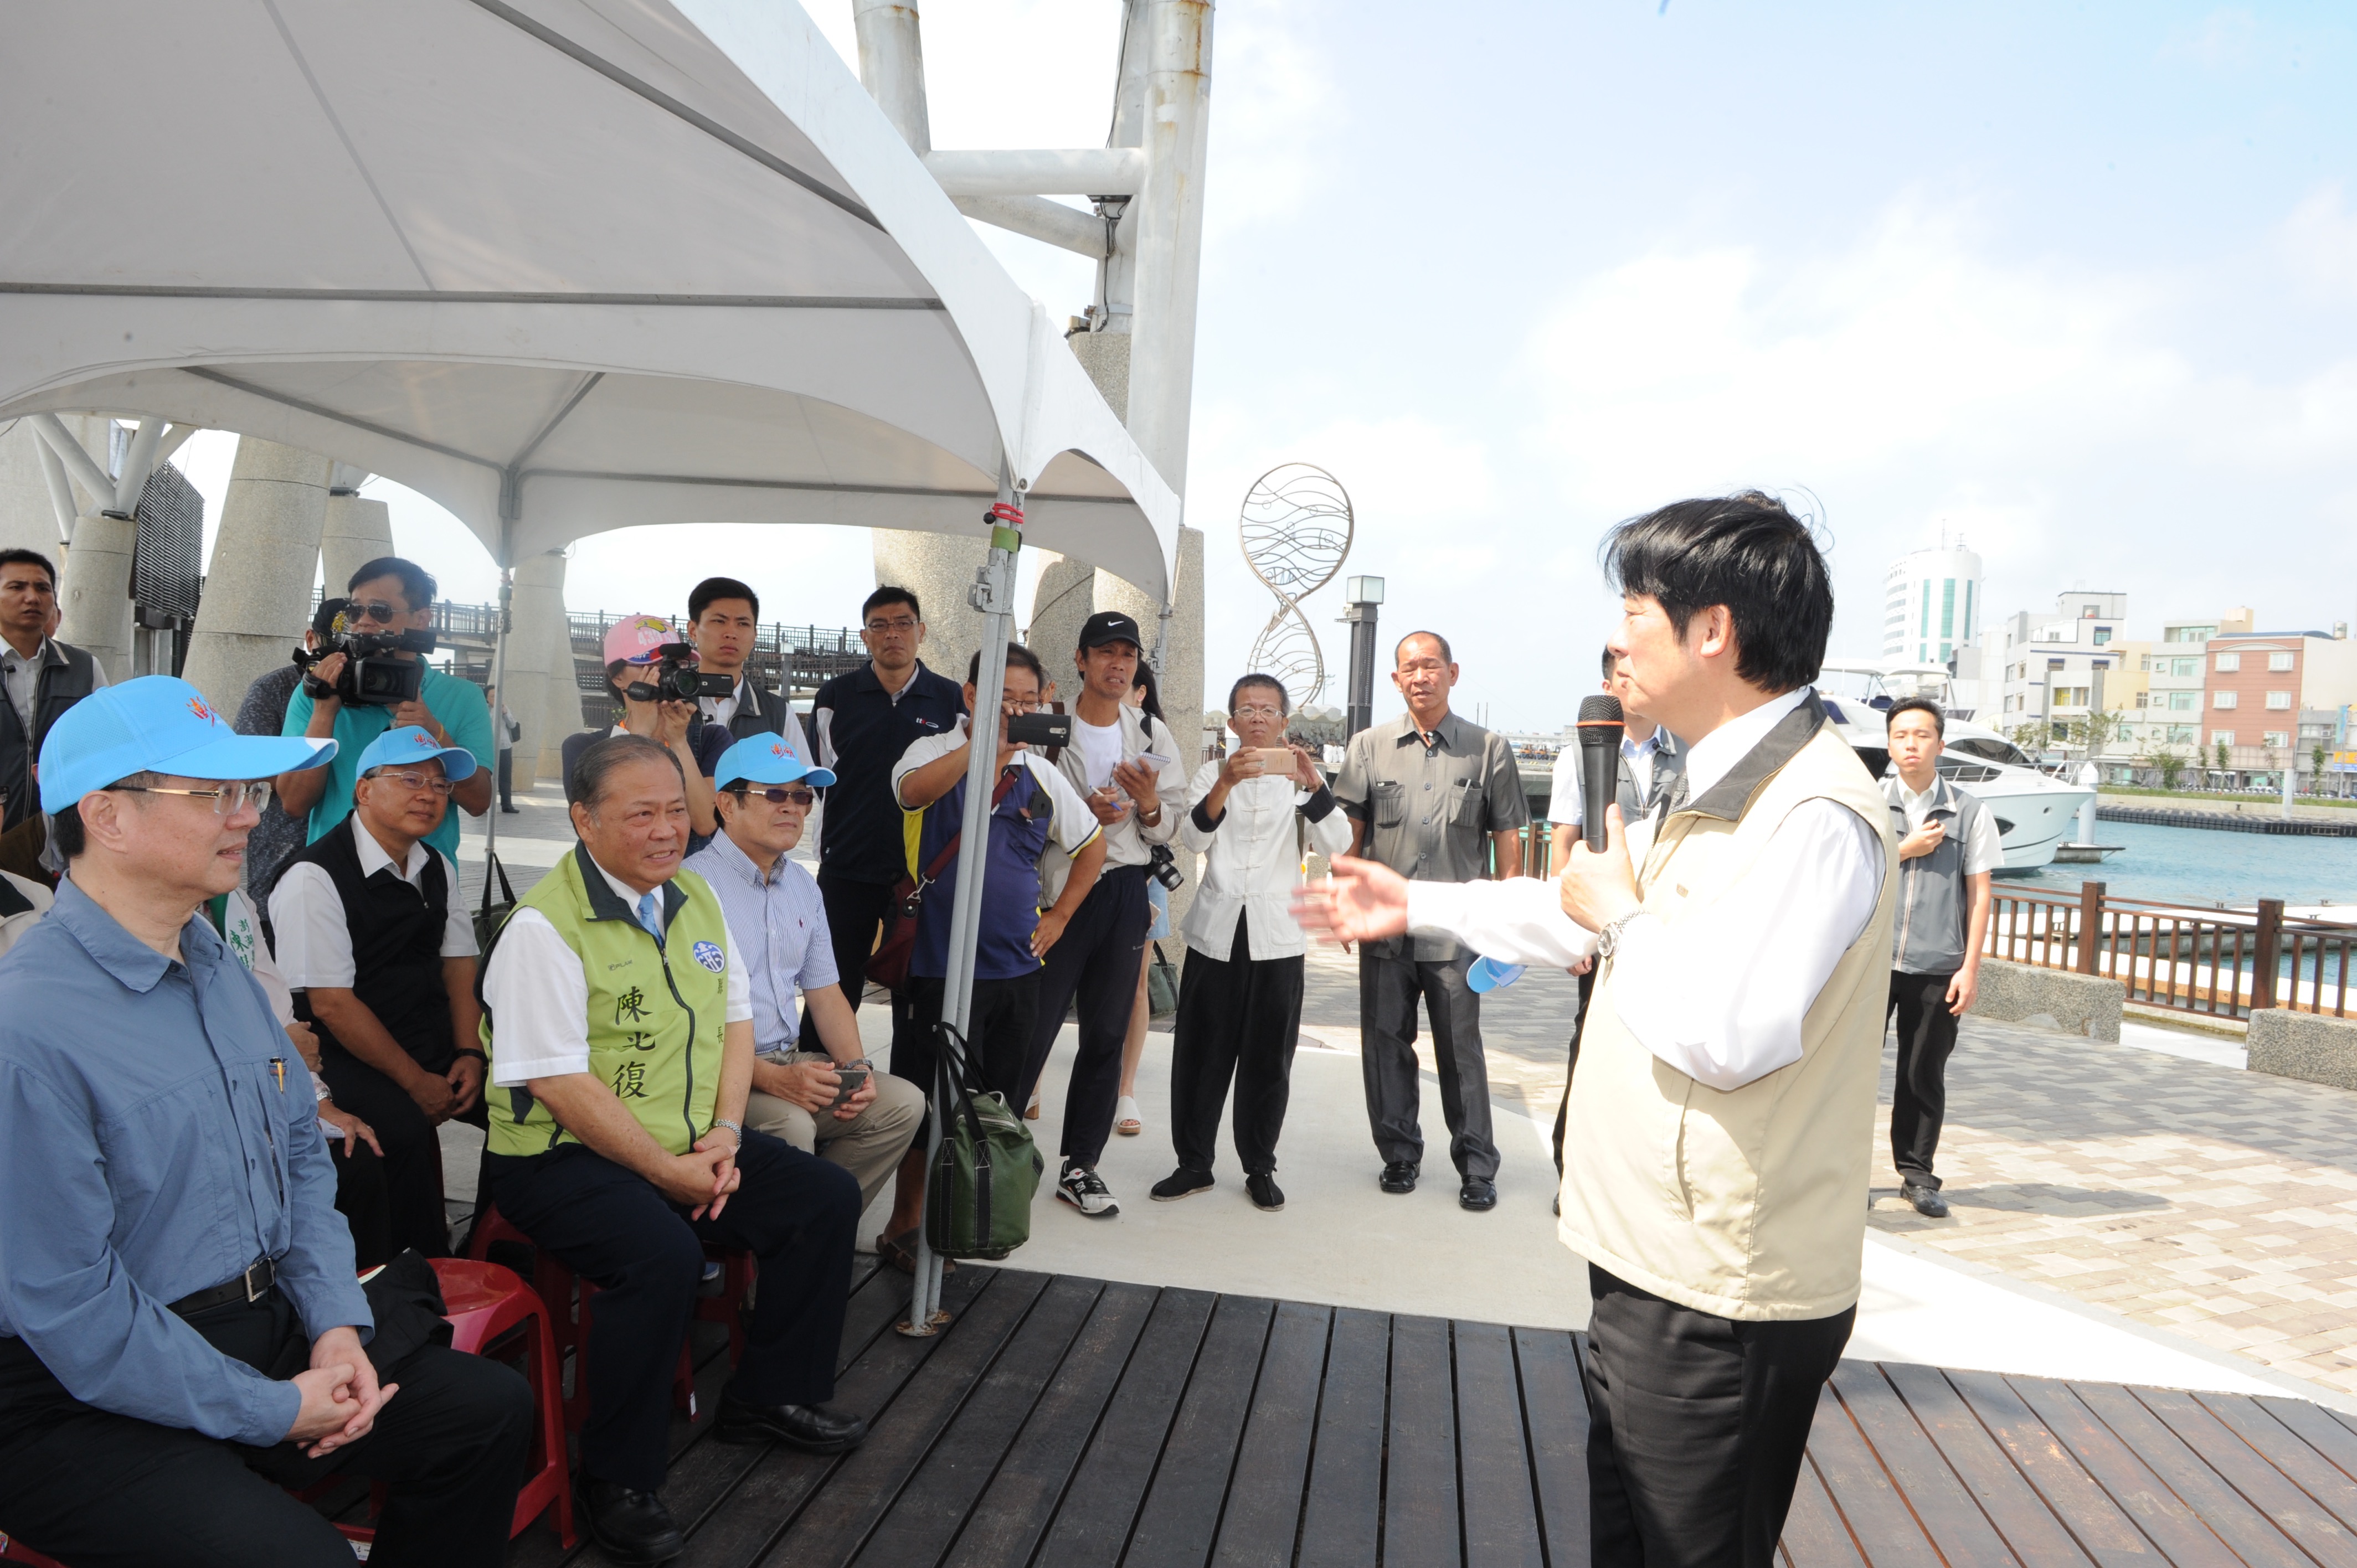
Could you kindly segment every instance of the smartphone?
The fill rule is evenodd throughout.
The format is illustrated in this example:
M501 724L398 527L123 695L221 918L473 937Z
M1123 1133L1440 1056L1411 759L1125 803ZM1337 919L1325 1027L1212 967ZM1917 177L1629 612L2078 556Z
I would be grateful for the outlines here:
M843 1109L866 1083L868 1074L868 1069L857 1067L840 1067L836 1069L840 1080L836 1095L830 1110Z
M1297 760L1293 752L1286 747L1251 748L1261 763L1265 776L1294 776L1297 772Z

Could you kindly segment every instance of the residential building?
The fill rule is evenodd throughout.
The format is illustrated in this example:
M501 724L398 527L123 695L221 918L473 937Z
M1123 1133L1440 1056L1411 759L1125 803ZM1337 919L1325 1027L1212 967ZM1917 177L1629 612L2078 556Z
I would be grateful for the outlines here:
M2250 611L2241 609L2222 618L2164 622L2161 638L2144 658L2148 695L2141 718L2138 751L2152 757L2168 748L2189 759L2207 740L2202 733L2206 662L2203 648L2223 625L2248 629Z
M2214 768L2222 744L2228 770L2242 782L2254 772L2275 774L2287 766L2305 771L2313 768L2309 755L2319 745L2330 749L2341 731L2340 710L2357 700L2357 643L2349 639L2345 622L2330 633L2316 630L2260 633L2247 630L2220 631L2203 644L2202 749L2206 764Z
M1983 569L1981 556L1959 544L1951 549L1943 540L1940 548L1917 550L1893 563L1886 576L1886 614L1881 657L1898 662L1947 665L1959 650L1972 648L1984 615L1980 596Z
M2126 596L2121 593L2076 590L2059 596L2051 618L2018 611L2003 623L2001 711L1982 717L1990 726L2013 732L2027 724L2043 723L2053 740L2061 741L2069 725L2099 709L2109 711L2119 706L2112 690L2129 649L2123 637L2126 617Z

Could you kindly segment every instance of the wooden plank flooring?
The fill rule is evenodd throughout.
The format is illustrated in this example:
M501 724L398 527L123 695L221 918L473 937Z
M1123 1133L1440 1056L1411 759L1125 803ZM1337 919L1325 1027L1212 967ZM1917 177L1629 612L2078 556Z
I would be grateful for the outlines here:
M665 1499L690 1536L684 1565L734 1568L1574 1568L1589 1561L1580 1336L966 1266L946 1283L954 1327L927 1341L893 1333L907 1282L862 1260L840 1347L838 1402L869 1414L871 1438L856 1453L830 1459L712 1443L705 1432L726 1372L726 1337L715 1325L697 1326L699 1419L678 1418ZM1849 1361L1824 1390L1782 1544L1789 1568L2109 1568L2357 1567L2357 1421L2297 1400L2172 1391ZM515 1568L603 1562L594 1546L565 1553L544 1524L515 1542Z

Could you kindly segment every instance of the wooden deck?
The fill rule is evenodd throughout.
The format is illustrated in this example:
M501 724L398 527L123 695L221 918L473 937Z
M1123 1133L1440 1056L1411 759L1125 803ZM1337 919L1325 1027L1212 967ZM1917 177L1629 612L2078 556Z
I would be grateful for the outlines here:
M699 1422L680 1421L664 1498L690 1537L682 1567L883 1568L1566 1568L1588 1562L1579 1336L967 1266L946 1283L955 1326L928 1341L891 1331L908 1299L902 1275L864 1273L849 1303L837 1403L870 1414L871 1436L859 1451L834 1459L715 1444L703 1434L727 1368L717 1328L700 1325ZM1846 1361L1824 1397L1783 1544L1792 1568L2160 1563L2357 1568L2357 1423L2302 1401L2178 1392ZM514 1565L603 1561L593 1546L568 1555L544 1523L516 1541Z

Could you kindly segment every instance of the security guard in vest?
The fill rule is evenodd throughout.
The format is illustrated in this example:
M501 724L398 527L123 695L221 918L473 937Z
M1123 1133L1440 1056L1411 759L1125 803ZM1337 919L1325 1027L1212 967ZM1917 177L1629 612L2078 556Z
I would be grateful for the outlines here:
M850 1172L742 1125L755 1055L749 985L716 897L697 875L679 869L690 837L686 780L673 751L644 736L619 733L585 749L567 781L577 846L527 895L494 940L484 968L482 1037L491 1058L487 1190L502 1215L576 1273L600 1286L585 1362L590 1409L581 1437L581 1496L592 1534L616 1560L656 1563L682 1552L685 1541L657 1495L666 1467L672 1379L691 1317L707 1241L754 1252L761 1279L742 1360L723 1394L714 1430L718 1440L839 1454L865 1438L864 1420L827 1409L848 1288L860 1190Z
M478 766L466 747L443 747L421 726L400 726L375 738L359 759L352 813L288 861L270 897L279 968L318 1037L323 1077L337 1104L371 1126L382 1149L392 1246L436 1258L449 1253L437 1126L453 1118L481 1126L484 1058L477 1046L476 943L454 864L424 841L443 821L453 788Z

